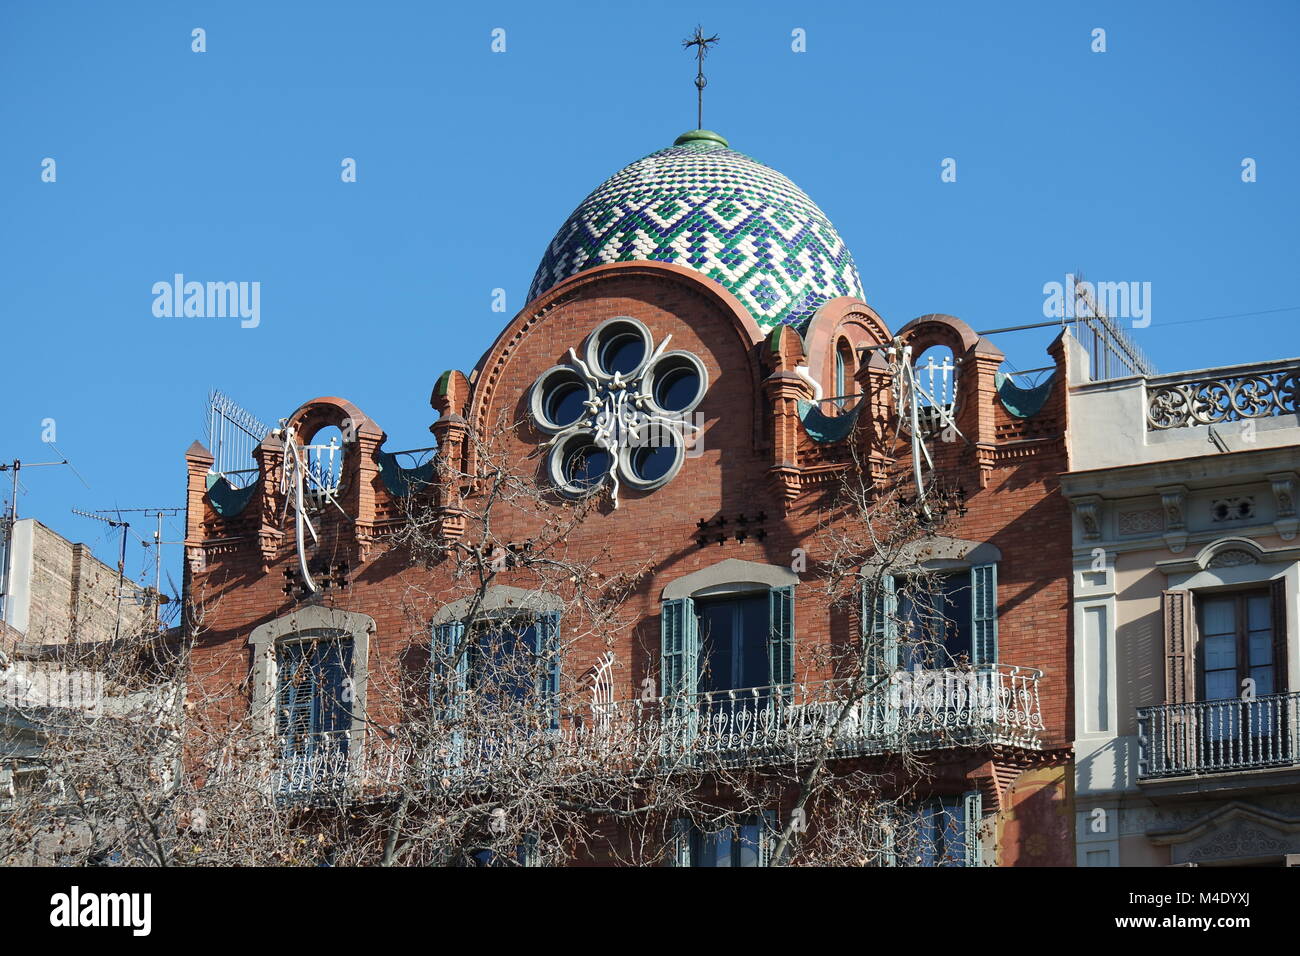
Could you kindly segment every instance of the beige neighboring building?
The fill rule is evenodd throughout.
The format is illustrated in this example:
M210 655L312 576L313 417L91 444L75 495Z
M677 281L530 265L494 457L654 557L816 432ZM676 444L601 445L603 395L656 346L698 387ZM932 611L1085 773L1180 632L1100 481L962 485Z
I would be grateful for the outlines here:
M125 579L120 603L118 570L96 559L86 545L69 541L32 518L15 522L7 564L3 559L4 542L0 540L0 596L4 597L0 628L0 810L6 809L24 789L24 781L41 776L28 761L42 751L42 722L63 707L99 714L114 709L105 705L103 679L77 660L80 651L118 639L129 644L138 643L141 634L154 629L153 591Z
M7 580L0 580L6 644L56 645L112 639L119 630L118 570L95 558L86 544L71 542L32 518L15 521L7 569ZM147 599L152 590L141 588L128 578L120 605L120 635L136 634L154 612Z
M1077 853L1079 866L1184 865L1289 865L1300 861L1300 546L1296 500L1300 485L1300 358L1166 375L1069 382L1068 403L1071 471L1061 481L1074 512L1073 630ZM1083 356L1070 369L1087 369Z

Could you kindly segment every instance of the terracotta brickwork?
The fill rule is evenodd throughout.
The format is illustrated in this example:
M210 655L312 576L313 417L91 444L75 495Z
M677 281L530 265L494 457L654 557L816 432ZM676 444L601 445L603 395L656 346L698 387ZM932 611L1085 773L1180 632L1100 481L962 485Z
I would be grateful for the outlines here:
M833 612L814 586L818 565L817 526L835 475L850 464L844 449L812 443L799 419L798 402L811 396L795 367L806 364L823 383L833 381L834 350L842 340L854 346L853 377L866 407L851 437L875 474L908 473L911 451L894 443L888 383L879 352L857 351L890 340L885 323L860 301L839 298L824 305L804 338L786 326L765 334L726 289L682 267L631 261L587 270L543 294L506 326L470 375L445 374L433 392L440 455L464 455L466 431L527 419L529 389L540 373L560 362L603 320L626 315L643 322L655 339L696 354L708 368L709 390L699 408L705 427L700 450L667 485L647 493L623 487L617 509L606 505L570 538L574 554L610 549L611 570L649 568L623 611L636 624L617 640L616 698L631 698L659 669L659 604L666 584L730 557L789 568L795 548L808 550L808 569L795 593L796 680L816 677L812 651L857 627L853 616ZM1064 391L1059 386L1033 419L1016 419L1001 405L994 381L1002 353L948 316L925 316L899 329L919 352L929 343L950 344L961 363L958 425L964 438L932 444L936 469L948 486L963 491L965 512L947 534L998 547L999 659L1042 671L1041 703L1046 729L1039 754L973 752L944 758L958 793L976 781L996 804L1025 766L1061 765L1073 733L1069 692L1070 515L1056 480L1066 468ZM273 437L259 451L264 477L243 512L227 518L215 513L205 487L211 456L199 445L188 451L187 591L202 617L203 634L194 656L199 688L220 695L247 684L252 661L248 638L253 629L301 606L292 578L297 562L279 483L284 451ZM414 623L431 616L446 585L443 568L415 569L385 547L385 536L402 522L400 508L374 462L386 436L363 412L338 398L308 402L293 418L305 430L349 416L358 426L341 501L348 516L324 514L318 524L325 563L344 569L316 601L365 614L377 622L370 644L372 670L408 646ZM524 428L503 437L522 468L543 478L538 446L545 436ZM564 680L582 674L607 648L593 644L572 649L564 663ZM1021 809L1007 832L1018 843L1034 840L1033 817ZM438 501L448 512L445 529L455 534L458 488L439 488ZM525 540L532 530L519 518L496 528L506 540ZM1032 850L1007 846L1004 862L1039 862Z

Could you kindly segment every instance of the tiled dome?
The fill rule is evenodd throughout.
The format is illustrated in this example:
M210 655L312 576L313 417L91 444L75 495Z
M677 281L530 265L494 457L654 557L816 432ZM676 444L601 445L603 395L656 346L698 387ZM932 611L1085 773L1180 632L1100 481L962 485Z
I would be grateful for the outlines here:
M802 327L824 301L839 296L864 297L857 271L847 247L822 211L792 181L764 164L729 148L727 141L712 131L697 130L681 135L673 145L626 166L594 190L569 217L549 245L530 287L530 300L562 280L585 269L612 262L642 260L669 262L689 267L721 283L741 300L758 324L765 329L784 323Z

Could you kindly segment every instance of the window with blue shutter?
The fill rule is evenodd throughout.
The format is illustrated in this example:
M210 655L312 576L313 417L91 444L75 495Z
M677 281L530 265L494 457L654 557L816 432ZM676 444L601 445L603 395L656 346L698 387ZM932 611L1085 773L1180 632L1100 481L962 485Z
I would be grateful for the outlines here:
M692 697L696 694L699 668L698 655L698 628L693 600L689 598L664 600L661 610L661 650L660 693L662 697L680 700Z
M705 868L726 867L760 867L770 865L772 848L779 833L775 811L765 811L762 815L745 818L741 822L710 831L694 826L686 819L674 820L672 853L674 865Z
M471 629L462 621L449 622L435 627L435 639L439 652L431 690L436 696L430 699L439 720L454 721L465 717L465 702L469 690L481 690L483 706L491 706L494 700L503 708L510 708L513 703L531 702L543 710L545 726L551 729L559 728L559 687L562 658L559 612L547 612L534 617L525 616L486 623ZM473 642L465 647L468 633Z
M996 663L998 658L997 585L997 564L975 565L970 570L971 601L971 660L976 665Z
M981 865L979 830L982 817L982 799L979 791L971 791L959 796L943 796L921 802L903 813L889 838L888 848L893 859L885 858L885 865L932 867L960 867Z
M352 722L351 678L352 644L351 640L307 640L281 643L276 648L277 706L277 729L284 755L293 758L309 757L326 750L336 753L346 753Z
M982 820L982 793L976 789L963 795L963 804L964 810L963 819L965 830L964 865L970 867L982 865L982 850L979 831Z
M540 615L533 629L535 639L534 652L538 666L537 677L537 699L546 716L546 726L553 730L559 729L559 691L561 656L560 616L558 612L547 612Z
M768 658L769 666L769 684L783 688L781 694L786 701L793 699L794 665L794 609L793 586L771 588L768 595L769 606Z
M883 676L891 674L899 668L899 659L896 588L894 575L882 574L875 589L870 586L869 580L864 579L862 585L861 624L866 656L866 673L871 676Z
M989 664L997 662L997 569L995 564L975 565L968 571L935 576L925 581L912 581L905 587L900 585L895 596L899 637L903 639L899 665L907 671L917 668L932 669Z
M463 719L469 662L469 655L464 647L465 625L460 621L452 621L436 626L434 630L435 648L434 680L431 689L431 701L437 719L446 722L453 722Z

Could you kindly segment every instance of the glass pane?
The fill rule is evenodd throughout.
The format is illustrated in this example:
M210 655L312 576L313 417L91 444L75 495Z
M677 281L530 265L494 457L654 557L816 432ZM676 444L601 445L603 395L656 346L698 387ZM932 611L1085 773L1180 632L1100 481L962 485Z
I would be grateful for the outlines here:
M1234 598L1210 598L1203 603L1202 620L1203 634L1207 636L1212 635L1235 634L1236 629L1235 620L1235 612L1236 602Z
M1251 631L1262 630L1271 630L1271 616L1270 599L1267 594L1252 595L1247 598L1248 612L1248 626Z
M950 576L944 580L943 589L945 626L944 643L947 654L946 666L954 666L960 663L970 663L972 648L971 622L972 598L969 573Z
M1235 669L1205 673L1206 698L1211 700L1236 698L1238 694L1236 671Z
M696 603L699 616L700 662L701 671L698 686L700 692L724 690L733 688L732 666L734 637L732 629L734 610L729 602Z
M744 825L739 828L740 834L735 846L736 858L735 865L742 867L757 867L759 863L759 840L760 836L759 825Z
M740 687L762 687L770 684L768 653L767 645L770 627L769 599L766 593L760 596L747 598L742 601L740 614L743 632L742 650L738 678Z
M1277 692L1274 682L1274 668L1271 665L1267 666L1251 667L1249 676L1255 680L1255 693L1257 697L1267 696Z
M1272 657L1273 653L1273 636L1271 630L1262 633L1251 630L1248 638L1249 650L1249 664L1253 666L1269 665L1273 663Z
M692 862L695 867L730 867L732 863L732 845L731 830L724 829L715 833L706 833L694 832L692 839Z
M1206 671L1231 669L1235 671L1236 665L1236 640L1235 635L1207 636L1202 643L1202 648L1204 667Z

